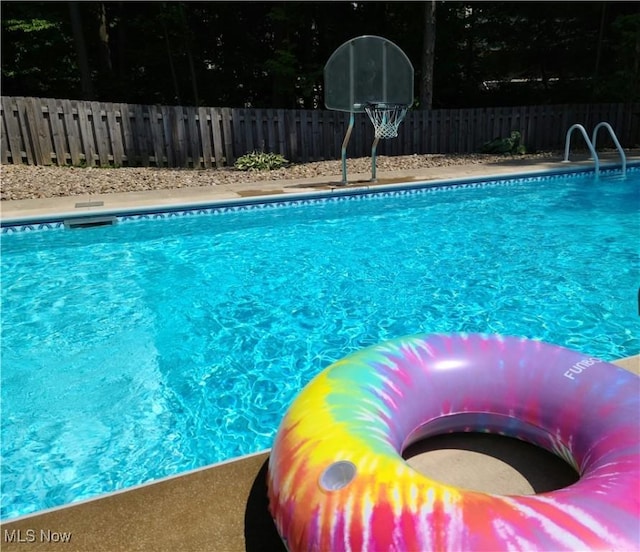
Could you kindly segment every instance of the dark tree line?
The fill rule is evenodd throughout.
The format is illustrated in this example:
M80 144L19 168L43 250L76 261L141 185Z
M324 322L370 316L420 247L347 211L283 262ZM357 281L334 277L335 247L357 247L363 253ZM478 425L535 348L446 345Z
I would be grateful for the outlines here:
M240 107L323 108L323 67L331 53L346 40L364 34L381 35L393 41L405 51L415 67L415 95L417 107L468 107L499 105L631 101L640 100L640 10L636 2L428 2L2 2L2 94L127 102Z

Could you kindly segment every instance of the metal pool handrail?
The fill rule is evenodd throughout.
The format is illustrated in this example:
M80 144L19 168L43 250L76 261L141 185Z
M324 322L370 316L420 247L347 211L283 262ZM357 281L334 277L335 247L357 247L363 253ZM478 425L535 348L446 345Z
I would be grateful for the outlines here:
M571 136L574 130L578 129L581 133L594 160L595 168L595 174L597 178L599 175L599 169L600 165L598 156L596 151L592 142L589 138L587 133L583 125L579 124L573 124L568 130L566 135L565 146L564 163L569 163L569 156L570 144Z
M609 123L603 121L597 124L593 131L591 141L593 145L594 149L596 149L596 143L598 130L603 127L607 129L620 155L622 162L622 173L624 177L626 174L626 156L622 147L613 129Z

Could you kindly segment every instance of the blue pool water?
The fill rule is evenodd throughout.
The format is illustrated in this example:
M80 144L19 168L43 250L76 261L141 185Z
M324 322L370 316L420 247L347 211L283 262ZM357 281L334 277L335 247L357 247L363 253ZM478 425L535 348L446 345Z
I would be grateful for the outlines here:
M7 233L2 236L2 518L9 518L116 490L270 447L283 413L302 387L325 366L351 352L392 337L419 332L492 332L538 338L609 360L640 352L640 330L637 301L640 169L631 169L626 179L606 174L597 183L589 173L489 183L473 186L349 197L258 208L226 209L144 219L130 217L111 227Z

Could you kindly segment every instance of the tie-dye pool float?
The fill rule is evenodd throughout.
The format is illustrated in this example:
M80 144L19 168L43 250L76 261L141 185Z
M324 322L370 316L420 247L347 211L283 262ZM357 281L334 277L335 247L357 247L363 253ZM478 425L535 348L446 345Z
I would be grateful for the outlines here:
M270 510L281 537L290 551L301 551L570 550L640 550L640 378L616 366L567 349L528 339L472 334L408 336L365 349L333 364L313 379L292 404L280 426L269 460L268 487ZM439 483L412 469L400 456L404 448L421 438L454 431L489 431L522 439L556 453L574 466L581 476L577 484L540 495L500 496L465 490Z

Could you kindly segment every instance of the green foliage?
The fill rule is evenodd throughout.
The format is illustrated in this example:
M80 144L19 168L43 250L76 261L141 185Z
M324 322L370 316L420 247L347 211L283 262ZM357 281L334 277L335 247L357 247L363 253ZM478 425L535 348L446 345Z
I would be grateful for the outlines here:
M58 28L59 25L48 20L35 18L28 20L10 19L3 22L4 29L9 32L20 31L27 33L36 32L53 28Z
M238 158L234 164L234 167L239 170L248 171L271 170L277 169L286 166L289 162L280 154L254 151Z
M640 12L632 15L622 16L615 19L612 25L616 36L615 58L617 67L612 73L599 81L597 91L610 101L640 101Z
M334 50L348 39L365 34L384 36L401 47L415 66L414 95L418 98L422 81L422 56L424 32L424 2L81 2L7 1L2 3L1 39L3 95L81 99L146 104L266 108L322 108L324 91L323 67ZM640 97L639 13L635 2L546 2L543 10L537 2L436 2L436 18L433 108L440 108L632 101ZM80 56L89 70L81 72Z
M63 21L68 9L64 3L18 2L2 3L3 17L1 22L3 95L18 95L44 97L68 97L67 94L74 89L78 80L74 64L73 42L65 27Z
M527 152L525 145L521 143L521 133L518 131L512 131L509 137L505 138L497 138L485 143L482 147L481 152L489 154L502 154L521 155Z

